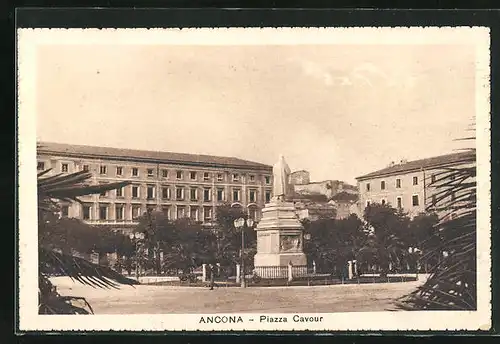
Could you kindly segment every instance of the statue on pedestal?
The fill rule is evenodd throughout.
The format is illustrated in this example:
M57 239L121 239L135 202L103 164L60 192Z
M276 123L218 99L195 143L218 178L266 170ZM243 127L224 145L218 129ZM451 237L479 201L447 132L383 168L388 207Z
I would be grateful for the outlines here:
M290 194L290 177L291 171L288 165L285 160L283 155L280 155L277 163L273 167L273 200L278 201L285 201Z

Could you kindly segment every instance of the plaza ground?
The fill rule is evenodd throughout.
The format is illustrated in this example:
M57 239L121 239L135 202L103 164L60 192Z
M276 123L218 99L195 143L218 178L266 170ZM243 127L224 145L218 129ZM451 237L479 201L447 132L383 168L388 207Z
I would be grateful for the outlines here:
M179 287L144 285L134 286L121 286L119 290L111 289L100 289L82 285L65 277L54 278L53 283L57 286L59 294L85 297L94 310L95 314L142 314L191 313L257 313L262 312L289 313L359 312L368 311L397 311L394 302L397 298L409 294L425 281L425 277L421 275L418 281L398 283L339 285L303 287L266 287L232 288L220 287L213 290L202 287Z

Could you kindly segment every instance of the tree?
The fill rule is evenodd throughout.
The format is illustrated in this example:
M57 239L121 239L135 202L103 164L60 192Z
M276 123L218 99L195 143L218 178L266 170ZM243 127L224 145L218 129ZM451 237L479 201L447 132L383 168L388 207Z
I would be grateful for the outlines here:
M315 261L318 269L325 271L333 271L342 270L349 260L355 259L362 244L365 240L366 235L363 231L363 222L354 214L347 218L338 220L332 219L319 219L315 221L302 220L306 234L310 234L311 239L306 241L304 247L304 251L308 257L308 261Z
M390 205L373 203L365 208L364 217L369 233L367 240L359 253L359 259L362 264L377 265L380 269L381 276L386 276L391 267L401 267L408 255L408 247L402 238L405 236L405 232L409 225L410 219L406 214L389 206Z
M216 241L217 243L215 257L217 261L224 267L231 269L235 264L240 262L241 238L241 232L234 227L234 220L241 218L248 218L242 207L233 207L228 203L220 205L216 207L216 218L217 228L215 228ZM244 227L245 245L245 265L248 267L253 266L253 258L256 252L256 231L252 228Z
M172 240L164 243L165 252L164 259L165 259L164 268L174 268L181 269L186 273L191 272L192 269L199 266L204 263L214 263L213 253L214 239L213 234L203 229L200 224L188 218L184 218L173 221L174 230Z
M63 246L64 236L59 235L67 227L61 227L65 221L58 223L59 227L53 226L60 201L73 202L80 202L79 196L94 194L123 187L129 182L116 183L101 185L89 185L84 183L92 177L91 173L83 171L65 175L59 174L48 177L43 177L51 170L46 170L39 173L37 186L38 196L38 217L40 230L39 243L39 314L89 314L86 309L74 306L71 302L75 299L71 297L64 297L58 294L48 277L54 273L66 275L79 282L95 287L117 288L119 283L131 285L137 283L125 277L110 268L91 263L84 259L70 255L67 248L72 246L69 239ZM79 224L74 223L76 227L75 232L84 231ZM66 249L60 252L55 249L58 244Z
M435 227L433 245L429 245L429 251L423 259L433 259L438 262L431 270L431 274L425 283L414 292L401 300L400 306L406 309L426 310L477 310L477 300L476 235L476 150L472 148L467 151L463 165L453 168L447 168L435 176L435 181L430 185L436 188L436 202L431 205L436 211L443 214Z

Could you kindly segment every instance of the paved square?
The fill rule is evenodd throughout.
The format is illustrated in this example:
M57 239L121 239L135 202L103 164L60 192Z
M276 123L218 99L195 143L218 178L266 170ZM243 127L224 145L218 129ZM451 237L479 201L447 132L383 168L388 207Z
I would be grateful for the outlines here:
M246 313L274 312L279 313L319 313L342 312L377 311L397 310L394 305L394 300L413 291L422 281L380 284L340 285L305 287L266 287L232 288L220 287L213 290L197 287L180 287L141 285L135 287L125 286L118 290L96 289L66 280L57 280L58 291L63 295L81 296L87 298L96 314L154 314L189 313L229 313L233 312Z

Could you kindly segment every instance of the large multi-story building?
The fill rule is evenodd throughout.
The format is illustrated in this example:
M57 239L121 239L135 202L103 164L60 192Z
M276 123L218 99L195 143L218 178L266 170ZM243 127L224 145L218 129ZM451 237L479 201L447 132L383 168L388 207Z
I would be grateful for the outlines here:
M271 198L272 186L272 167L265 164L229 157L111 148L41 142L37 150L38 171L52 169L50 173L70 173L84 170L92 173L91 183L96 184L129 181L130 185L98 195L93 195L80 197L82 203L69 203L62 206L61 215L78 218L92 225L109 225L122 230L126 230L137 223L137 219L148 209L163 211L171 220L187 217L208 225L214 222L216 205L227 202L245 208L249 216L258 221L260 217L260 211Z
M461 166L468 166L476 159L471 159L474 153L467 151L428 158L419 160L409 161L402 161L398 164L391 163L388 167L356 178L358 183L360 213L362 214L367 205L373 202L375 203L388 204L396 208L400 208L409 213L410 216L414 216L428 209L428 206L436 203L436 189L433 185L437 174L444 171L449 168Z

